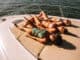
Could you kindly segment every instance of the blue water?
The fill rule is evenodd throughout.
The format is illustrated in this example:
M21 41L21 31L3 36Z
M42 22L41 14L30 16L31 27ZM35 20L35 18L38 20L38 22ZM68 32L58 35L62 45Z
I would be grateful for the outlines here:
M62 16L73 18L79 18L80 20L80 0L0 0L0 16L11 15L15 15L22 14L31 13L35 14L33 13L38 13L39 11L44 10L47 14L51 15Z

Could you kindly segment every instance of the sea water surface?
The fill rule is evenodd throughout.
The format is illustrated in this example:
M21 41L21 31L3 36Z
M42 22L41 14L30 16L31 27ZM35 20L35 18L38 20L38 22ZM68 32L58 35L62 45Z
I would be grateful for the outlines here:
M0 16L11 15L27 14L31 13L32 14L36 14L42 10L46 12L46 13L50 15L61 16L72 18L79 18L80 20L80 0L0 0Z

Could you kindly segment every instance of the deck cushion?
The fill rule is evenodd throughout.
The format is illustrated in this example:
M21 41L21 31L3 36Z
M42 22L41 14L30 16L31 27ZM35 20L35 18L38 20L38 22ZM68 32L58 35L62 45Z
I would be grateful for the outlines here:
M44 47L44 45L28 37L26 37L26 34L23 34L23 35L19 37L20 42L24 47L26 49L30 52L35 56L38 57L39 53L41 52Z

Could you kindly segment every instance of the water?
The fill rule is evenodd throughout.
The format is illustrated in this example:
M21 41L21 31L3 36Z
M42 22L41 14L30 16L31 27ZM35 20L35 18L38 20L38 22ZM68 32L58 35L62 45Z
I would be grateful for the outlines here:
M73 18L79 18L80 20L80 0L0 0L0 16L11 15L15 15L22 14L31 13L35 14L42 10L44 10L47 14L51 15L62 16Z

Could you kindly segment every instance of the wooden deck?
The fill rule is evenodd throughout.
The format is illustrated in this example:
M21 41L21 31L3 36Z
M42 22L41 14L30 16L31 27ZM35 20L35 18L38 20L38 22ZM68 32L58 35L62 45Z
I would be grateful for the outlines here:
M32 54L38 58L40 58L42 60L80 60L80 21L75 19L70 19L72 22L72 26L66 28L70 31L69 32L68 34L61 34L61 35L63 38L63 44L61 46L53 45L55 44L48 45L44 45L38 42L33 40L30 38L25 37L25 32L20 31L17 29L16 28L12 29L13 33L16 37L16 39L20 40L19 41L24 47L26 49ZM18 32L19 34L19 35L15 33ZM20 16L17 16L18 19ZM14 15L13 18L15 17ZM25 14L24 16L26 16Z

